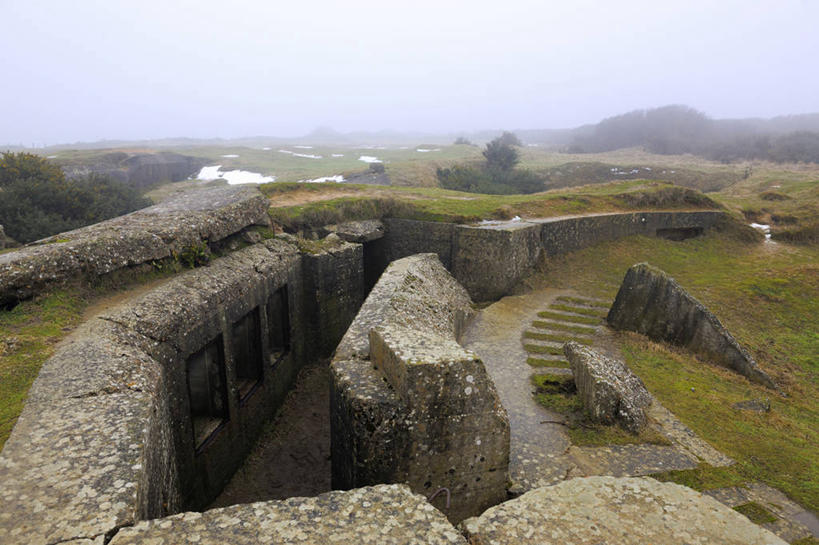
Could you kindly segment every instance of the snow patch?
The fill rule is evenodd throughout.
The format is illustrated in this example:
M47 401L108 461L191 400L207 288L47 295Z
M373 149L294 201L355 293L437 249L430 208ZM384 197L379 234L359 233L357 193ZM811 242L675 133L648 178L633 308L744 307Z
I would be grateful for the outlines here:
M224 154L226 155L221 155L221 157L226 158L237 158L240 156L236 154Z
M759 230L764 233L766 241L771 241L770 225L765 224L751 223L750 226L755 229Z
M376 157L372 156L369 156L361 155L358 160L367 163L381 163L382 161Z
M282 153L288 154L297 157L307 158L314 159L322 159L321 155L308 154L304 154L291 151L287 150L280 149L279 152Z
M341 183L345 181L343 175L336 175L332 176L329 176L312 179L299 180L298 183L325 183L330 182Z
M432 152L436 152L440 151L440 148L431 149L427 149L419 148L415 150L418 152L425 153Z
M259 184L273 182L277 178L274 176L264 176L258 173L240 170L222 171L220 169L222 165L216 165L212 166L207 166L202 168L197 176L198 180L208 181L219 179L225 179L229 185L250 184Z
M307 145L295 145L292 147L296 148L301 149L313 149L313 146Z
M272 149L269 147L263 147L262 150L265 151L269 151Z
M332 154L330 155L334 158L344 157L344 154Z

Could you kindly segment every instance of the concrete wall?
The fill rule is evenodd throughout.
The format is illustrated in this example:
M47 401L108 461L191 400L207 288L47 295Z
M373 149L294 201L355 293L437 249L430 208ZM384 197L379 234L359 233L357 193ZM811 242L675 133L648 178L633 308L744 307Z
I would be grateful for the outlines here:
M379 242L382 246L381 253L386 261L421 252L435 252L444 265L467 290L472 298L479 302L495 300L510 293L515 285L533 271L538 260L563 254L606 241L633 235L674 237L675 231L683 237L693 229L708 230L724 213L715 211L695 212L645 212L604 214L536 220L500 222L487 225L470 226L408 220L385 219L386 234Z
M247 454L267 418L277 410L300 367L317 353L313 325L323 324L327 344L335 345L357 309L361 293L362 246L346 243L330 252L304 257L294 245L275 239L246 248L169 280L158 287L91 320L67 338L45 364L30 391L25 409L0 455L0 493L4 506L0 518L0 543L50 544L77 538L96 538L141 520L204 507L215 497ZM226 417L213 419L214 431L196 438L190 398L188 369L192 355L214 341L222 354L226 395ZM252 390L238 376L240 348L234 339L234 324L254 311L258 313L262 378ZM289 351L280 358L269 346L267 307L271 295L286 285L291 339ZM336 293L348 294L349 301L339 304ZM335 270L350 270L348 275L333 275ZM305 271L304 263L321 264Z
M420 254L393 262L380 278L339 345L331 369L331 438L333 487L345 489L380 483L407 482L412 490L429 496L441 488L447 488L453 497L449 510L444 508L445 499L442 493L434 503L453 521L459 521L505 499L509 458L509 422L492 382L480 360L455 342L471 309L467 292L448 274L434 254Z

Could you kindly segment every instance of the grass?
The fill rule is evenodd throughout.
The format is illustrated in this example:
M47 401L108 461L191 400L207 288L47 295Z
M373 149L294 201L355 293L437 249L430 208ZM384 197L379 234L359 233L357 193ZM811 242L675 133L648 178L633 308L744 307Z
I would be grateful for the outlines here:
M579 314L601 318L605 318L609 311L592 308L586 308L562 304L550 304L549 307L551 309Z
M575 341L583 344L590 345L591 341L589 339L579 338L569 335L564 335L548 333L542 333L531 331L524 332L524 338L529 338L546 341L559 342L564 343L570 341Z
M584 409L582 401L577 394L573 378L569 376L545 374L536 374L531 377L532 384L536 387L535 398L540 404L548 409L564 416L570 440L575 446L600 446L649 443L653 444L668 445L671 443L666 438L654 430L647 427L638 434L633 434L615 425L602 425L591 421Z
M555 299L558 301L567 303L571 303L575 305L584 305L593 307L608 309L611 305L608 303L592 300L577 297L567 296L559 296Z
M768 510L757 502L749 502L744 504L736 506L733 509L747 517L752 522L759 525L776 521L779 519Z
M601 324L601 319L596 317L577 316L548 311L541 311L537 313L539 317L555 320L559 320L581 324L596 325Z
M559 355L563 355L563 351L562 347L558 347L546 346L530 344L524 344L524 349L531 354L542 354Z
M552 360L530 356L531 357L527 357L527 364L535 368L544 367L565 368L569 368L570 366L569 362L565 360Z
M819 456L815 447L819 442L819 406L814 402L819 396L819 334L815 325L819 310L819 248L783 244L751 243L716 232L679 243L648 237L632 237L591 247L547 262L539 280L550 287L568 289L612 299L628 267L644 260L664 270L714 313L788 395L784 398L723 368L708 365L687 352L652 342L636 334L619 334L617 340L630 367L641 377L652 393L698 435L738 462L732 471L746 481L759 480L781 490L812 511L819 509ZM772 409L768 414L732 409L736 401L770 397Z
M535 320L531 323L533 327L543 329L557 330L566 331L579 334L591 335L595 332L594 328L582 326L578 326L556 322L548 322L540 320Z
M487 195L428 188L389 187L345 184L286 184L274 183L261 186L261 190L271 198L271 218L286 230L291 232L301 229L318 227L327 223L389 216L420 220L468 223L486 219L509 219L517 215L523 217L550 217L586 213L598 213L647 209L717 209L721 206L697 192L660 182L639 180L589 186L565 190L527 195Z
M55 344L79 323L83 311L88 304L81 294L66 290L61 290L20 304L9 311L0 311L0 450L7 439L23 407L28 390L36 377L43 362L53 354Z

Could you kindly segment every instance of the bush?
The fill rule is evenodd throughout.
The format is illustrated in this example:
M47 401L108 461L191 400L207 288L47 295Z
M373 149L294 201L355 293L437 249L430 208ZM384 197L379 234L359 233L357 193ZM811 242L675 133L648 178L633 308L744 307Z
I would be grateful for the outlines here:
M504 171L513 169L519 161L518 151L513 146L504 142L500 137L491 141L487 144L483 154L487 162L487 167L492 170L497 170Z
M61 169L38 156L26 153L4 153L0 158L0 222L9 236L22 243L26 243L127 213L150 204L149 200L141 197L135 189L108 177L94 174L75 180L67 181Z

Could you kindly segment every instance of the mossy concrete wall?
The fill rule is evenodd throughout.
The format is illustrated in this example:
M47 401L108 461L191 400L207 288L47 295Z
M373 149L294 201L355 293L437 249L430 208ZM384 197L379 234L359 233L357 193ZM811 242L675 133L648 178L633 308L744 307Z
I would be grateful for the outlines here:
M4 505L0 518L0 543L50 544L80 538L95 539L141 520L204 507L215 497L246 455L267 418L277 410L301 365L320 352L311 324L323 324L326 345L335 345L355 313L361 293L361 246L346 243L332 251L304 257L295 246L274 238L236 252L171 279L156 288L86 322L57 348L55 355L46 362L30 391L26 406L0 456L0 496ZM195 438L188 388L188 357L216 340L224 356L227 414L204 443ZM253 392L240 399L237 352L232 333L233 325L253 311L258 314L263 373ZM282 358L269 347L267 307L272 293L287 285L291 348ZM341 304L315 289L348 294L352 299ZM321 264L305 273L305 262ZM349 275L334 275L332 271L349 269Z
M467 290L472 298L479 302L495 300L510 293L516 284L532 272L539 260L563 254L603 242L633 235L655 236L671 230L696 228L706 230L712 227L724 213L716 211L620 213L502 222L481 225L464 225L393 219L385 220L386 233L381 242L384 263L418 252L435 252L444 265Z
M331 439L333 488L351 488L378 483L407 482L412 490L429 496L443 487L451 493L451 505L446 510L442 493L435 502L453 522L475 514L505 498L509 458L509 422L492 382L480 360L455 342L471 309L467 292L448 274L434 254L421 254L392 262L376 284L337 349L331 369Z

